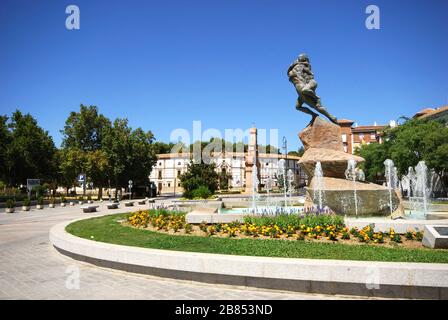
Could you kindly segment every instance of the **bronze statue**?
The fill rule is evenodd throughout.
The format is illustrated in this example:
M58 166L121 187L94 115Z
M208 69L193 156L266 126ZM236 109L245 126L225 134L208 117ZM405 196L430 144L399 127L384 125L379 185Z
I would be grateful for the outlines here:
M297 100L296 109L310 115L313 117L311 122L313 122L314 118L319 115L308 108L303 106L304 102L310 107L316 110L333 122L337 124L337 119L326 110L321 104L320 97L316 95L317 82L315 81L314 76L311 70L311 66L308 58L306 54L300 54L298 58L290 65L287 72L289 79L294 85L299 96Z

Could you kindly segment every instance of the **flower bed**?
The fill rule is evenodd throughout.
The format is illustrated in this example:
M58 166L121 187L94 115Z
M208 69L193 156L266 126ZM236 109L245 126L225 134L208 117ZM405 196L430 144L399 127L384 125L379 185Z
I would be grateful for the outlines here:
M130 215L125 223L137 228L142 228L175 235L193 235L214 237L276 239L321 242L337 242L349 244L365 244L414 247L422 247L421 242L424 234L420 231L410 230L404 235L396 233L393 228L386 232L374 232L374 225L367 226L360 230L356 228L348 229L345 225L342 218L338 216L322 215L300 217L296 215L281 215L274 217L246 217L244 223L234 222L226 224L217 224L209 225L205 223L194 225L186 223L184 213L161 210L137 211Z

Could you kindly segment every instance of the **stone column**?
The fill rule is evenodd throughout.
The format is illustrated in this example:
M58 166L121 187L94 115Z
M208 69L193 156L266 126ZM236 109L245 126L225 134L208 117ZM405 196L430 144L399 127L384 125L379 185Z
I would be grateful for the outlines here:
M245 157L245 182L246 180L245 193L251 194L253 188L252 184L253 176L252 178L253 166L254 162L256 162L258 181L260 181L260 163L258 157L257 130L256 128L250 128L250 134L249 138L248 151ZM256 190L259 191L259 186L256 186Z

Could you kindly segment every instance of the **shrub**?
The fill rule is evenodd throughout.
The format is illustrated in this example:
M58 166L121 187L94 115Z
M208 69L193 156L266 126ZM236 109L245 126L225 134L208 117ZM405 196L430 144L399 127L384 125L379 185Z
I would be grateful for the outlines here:
M44 204L44 200L42 196L37 199L37 204L39 205L43 205Z
M185 233L187 233L187 234L191 233L192 229L192 225L187 223L186 225L185 223Z
M207 231L208 225L207 227L207 222L203 221L199 226L200 230L206 233Z
M83 196L79 196L78 199L79 201L83 201L84 200Z
M60 197L61 203L65 203L66 202L66 198L63 196Z
M31 202L29 198L25 198L23 202L23 206L29 207L31 203Z
M190 199L194 197L194 190L198 189L202 186L206 186L211 194L212 194L217 190L218 186L218 175L215 170L216 168L215 163L207 164L203 162L197 163L192 162L188 166L186 172L180 176L180 183L184 190L183 196Z
M55 198L53 197L51 197L49 201L50 204L55 204Z
M16 203L14 199L8 199L6 202L6 207L9 208L14 208Z
M39 185L34 187L33 186L32 192L35 192L37 198L42 197L46 194L48 187L43 185Z
M193 198L207 199L208 198L212 195L212 193L207 186L199 186L198 188L193 190L191 194Z

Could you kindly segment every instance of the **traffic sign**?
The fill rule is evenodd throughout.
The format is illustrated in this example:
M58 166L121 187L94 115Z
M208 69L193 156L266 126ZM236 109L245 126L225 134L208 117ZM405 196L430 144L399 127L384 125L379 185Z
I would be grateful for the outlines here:
M40 179L27 179L27 190L31 192L33 188L33 187L41 185L40 184Z
M86 181L86 175L84 174L79 174L77 179L79 183L84 184Z

